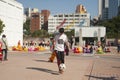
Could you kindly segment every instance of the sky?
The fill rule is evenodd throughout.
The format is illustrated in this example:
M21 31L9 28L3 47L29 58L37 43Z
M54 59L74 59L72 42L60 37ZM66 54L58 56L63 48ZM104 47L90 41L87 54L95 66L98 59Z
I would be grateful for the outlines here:
M93 18L93 17L98 15L98 0L16 0L21 3L22 3L24 8L26 8L30 7L31 9L34 8L38 8L41 13L41 10L45 10L43 9L49 10L52 15L62 13L62 14L65 13L75 13L76 7L77 5L82 4L86 9L89 14L90 12L91 17Z

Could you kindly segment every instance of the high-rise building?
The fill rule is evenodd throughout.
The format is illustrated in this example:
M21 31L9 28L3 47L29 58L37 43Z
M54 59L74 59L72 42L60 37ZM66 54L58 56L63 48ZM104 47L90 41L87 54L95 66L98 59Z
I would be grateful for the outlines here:
M19 40L20 40L22 44L23 40L23 5L20 3L14 0L0 0L0 20L2 20L5 25L4 29L3 27L4 31L2 34L5 34L7 36L8 40L8 45L11 46L16 46Z
M39 12L38 8L33 8L31 11L31 13L35 13Z
M35 31L40 30L41 26L40 28L40 13L38 12L36 13L31 13L30 24L30 29L32 33Z
M24 14L27 16L25 17L29 19L31 17L31 13L38 13L40 11L36 8L31 8L33 9L29 8L25 8L24 10Z
M24 10L24 14L25 14L27 18L30 18L31 14L31 9L29 8L25 8Z
M109 6L110 4L108 11L109 12L108 19L110 19L118 15L118 0L109 0Z
M74 12L82 14L83 13L87 13L87 12L84 6L80 4L78 6L77 4L76 11Z
M99 0L99 10L98 14L100 19L103 20L111 19L112 18L118 15L118 0Z
M44 25L43 23L42 27L44 30L48 30L48 18L50 14L50 11L48 10L41 10L41 14L44 18Z
M120 15L120 0L118 0L118 15Z
M99 3L98 10L98 15L101 19L102 13L102 0L99 0L98 5Z
M90 25L90 14L88 13L81 14L79 13L71 13L69 14L57 14L53 16L50 16L48 22L48 27L49 25L48 30L49 33L53 33L57 30L56 29L58 26L61 27L65 28L67 30L75 29L75 27L89 27Z

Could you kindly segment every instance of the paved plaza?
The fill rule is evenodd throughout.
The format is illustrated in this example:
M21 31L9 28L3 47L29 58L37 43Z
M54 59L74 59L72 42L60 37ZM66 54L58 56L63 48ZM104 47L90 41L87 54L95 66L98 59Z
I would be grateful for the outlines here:
M11 51L8 55L8 61L4 61L0 62L0 80L120 80L120 54L109 54L109 53L105 55L105 54L96 55L86 54L78 54L70 53L70 55L65 57L65 63L67 67L64 73L63 74L59 74L58 71L56 60L52 63L48 62L48 59L50 55L50 53L49 51L37 52L18 52Z

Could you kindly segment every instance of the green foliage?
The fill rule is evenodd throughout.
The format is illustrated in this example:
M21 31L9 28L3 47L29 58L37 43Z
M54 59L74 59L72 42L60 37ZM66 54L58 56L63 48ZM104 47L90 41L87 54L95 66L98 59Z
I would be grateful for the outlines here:
M116 16L118 17L114 17L113 19L102 22L101 26L102 25L106 27L106 29L107 37L110 38L120 38L120 16Z
M24 32L23 31L24 35L30 36L29 35L31 34L30 29L30 20L29 19L27 20L26 21L23 25L23 30Z
M28 19L23 25L23 32L24 30L23 34L24 32L24 37L41 37L39 38L49 37L49 35L47 31L45 30L39 30L35 31L32 33L31 34L30 27L30 19Z
M4 22L0 20L0 36L1 34L4 30L2 29L6 26L2 23Z
M71 36L74 36L75 31L73 30L69 30L71 31L66 31L65 33L68 37L70 40Z
M30 35L33 37L41 37L39 38L49 37L49 35L47 31L45 30L38 30L34 32Z

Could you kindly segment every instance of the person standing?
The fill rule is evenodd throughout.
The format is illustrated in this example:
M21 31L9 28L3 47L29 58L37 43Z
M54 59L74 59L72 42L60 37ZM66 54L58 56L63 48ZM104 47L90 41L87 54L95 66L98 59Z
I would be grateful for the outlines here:
M118 53L120 52L120 45L119 43L117 47Z
M75 37L73 35L71 38L71 42L70 40L71 44L71 49L74 49L75 43Z
M52 38L54 37L50 38L50 50L52 53L48 61L49 62L53 62L56 56L54 49L54 38Z
M59 68L59 73L61 73L62 75L63 71L63 70L60 69L60 64L64 64L65 63L64 56L65 47L64 49L65 46L63 45L66 44L69 48L68 43L68 39L66 35L65 33L64 35L64 28L60 28L59 30L59 34L55 36L54 41L55 39L55 45L54 43L55 47L55 49L54 47L56 54L57 60L58 70Z
M65 50L66 56L69 56L69 48L65 43Z
M6 37L7 36L3 34L1 39L2 47L2 53L4 57L3 58L6 62L8 60L7 56L8 46L8 42Z
M72 44L72 49L74 49L75 45L75 36L72 36L73 41L72 39L73 43Z

